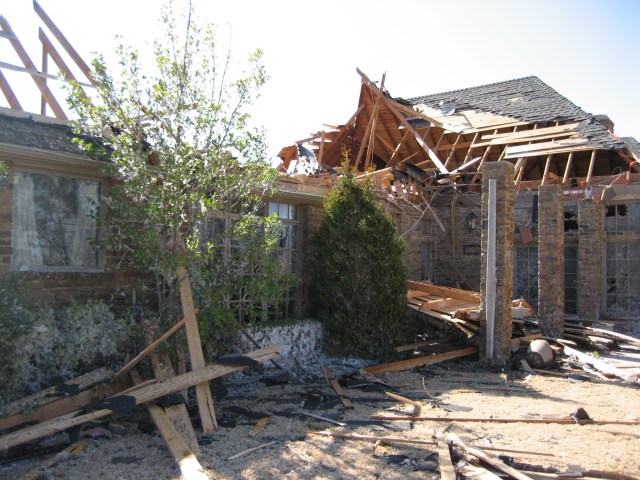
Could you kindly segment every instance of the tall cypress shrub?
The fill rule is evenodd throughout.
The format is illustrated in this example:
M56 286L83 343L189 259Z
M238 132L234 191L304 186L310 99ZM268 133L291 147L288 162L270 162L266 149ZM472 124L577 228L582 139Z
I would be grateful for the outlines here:
M310 298L314 314L323 324L327 351L331 353L372 358L382 358L390 355L394 346L412 337L412 321L407 309L406 290L407 272L401 258L404 245L389 214L384 212L374 200L374 193L371 186L356 183L354 171L348 171L338 181L325 200L326 217L312 239L312 251L310 257L311 277Z

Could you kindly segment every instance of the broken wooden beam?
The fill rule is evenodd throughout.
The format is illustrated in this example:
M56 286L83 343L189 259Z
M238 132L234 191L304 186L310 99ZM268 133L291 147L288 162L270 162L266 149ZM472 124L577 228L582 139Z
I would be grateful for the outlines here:
M476 354L478 351L478 347L469 347L455 351L433 355L419 357L390 363L362 368L366 373L375 374L408 370L417 367L434 364L448 360Z

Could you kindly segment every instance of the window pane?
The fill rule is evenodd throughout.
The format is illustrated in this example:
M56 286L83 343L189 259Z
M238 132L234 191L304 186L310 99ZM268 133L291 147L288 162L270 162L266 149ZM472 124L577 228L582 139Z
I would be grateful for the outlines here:
M13 201L12 263L15 270L28 270L34 267L95 268L99 266L99 256L92 243L97 237L97 229L92 216L98 204L99 194L99 181L86 180L46 175L17 172L14 178Z

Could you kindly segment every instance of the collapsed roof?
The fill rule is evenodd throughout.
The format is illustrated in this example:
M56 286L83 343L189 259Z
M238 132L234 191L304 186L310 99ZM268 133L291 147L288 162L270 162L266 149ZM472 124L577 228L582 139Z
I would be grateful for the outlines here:
M278 156L282 159L281 170L294 177L331 173L346 160L363 176L372 176L378 185L394 196L401 189L419 199L433 190L454 189L475 190L481 179L483 165L487 162L505 160L515 163L515 180L517 187L530 189L542 184L559 183L568 186L586 186L638 181L631 172L639 172L638 142L631 138L618 138L613 133L613 124L606 115L594 115L584 111L534 76L410 99L393 98L384 87L384 75L379 86L358 70L362 81L358 108L346 123L330 128L282 149Z

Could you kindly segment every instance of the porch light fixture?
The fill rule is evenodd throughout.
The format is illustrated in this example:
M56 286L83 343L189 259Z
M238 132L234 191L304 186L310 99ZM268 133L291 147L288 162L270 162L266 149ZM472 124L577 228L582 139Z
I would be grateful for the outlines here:
M472 211L470 211L465 217L464 219L466 223L468 232L472 232L475 231L478 225L478 216Z

